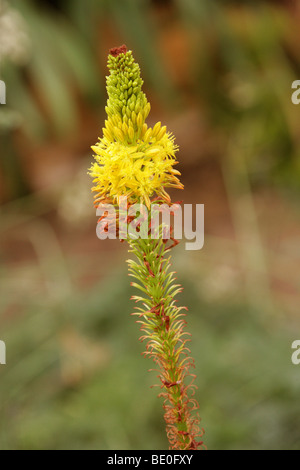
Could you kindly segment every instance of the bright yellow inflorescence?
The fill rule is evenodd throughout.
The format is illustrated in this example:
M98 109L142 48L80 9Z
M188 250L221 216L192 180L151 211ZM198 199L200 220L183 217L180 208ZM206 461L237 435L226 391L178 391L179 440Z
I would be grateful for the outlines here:
M175 156L178 147L174 144L174 137L166 131L166 127L159 122L152 128L147 126L145 121L150 111L150 105L141 89L143 82L140 76L140 68L134 61L131 52L122 47L111 51L108 60L108 67L111 73L107 78L108 99L106 109L108 118L103 129L103 136L96 145L92 147L96 161L90 169L89 173L94 179L95 185L92 189L99 195L96 201L110 200L115 203L122 196L127 196L132 203L137 202L145 203L149 208L151 196L156 195L169 202L169 197L164 188L174 186L178 188L183 187L176 175L181 174L173 168L177 162Z

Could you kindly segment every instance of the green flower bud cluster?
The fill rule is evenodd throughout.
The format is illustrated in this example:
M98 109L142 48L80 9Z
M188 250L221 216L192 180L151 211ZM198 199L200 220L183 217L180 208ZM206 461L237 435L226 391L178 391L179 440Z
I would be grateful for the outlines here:
M146 127L143 128L146 119L150 111L150 106L145 95L142 91L143 81L140 76L140 66L135 62L131 51L127 51L124 47L124 51L115 56L110 54L108 58L108 67L111 73L107 78L107 90L109 98L107 102L106 110L108 118L105 135L109 139L115 135L121 141L129 137L132 141L138 135L139 137L147 131ZM119 128L120 132L115 132L115 127Z

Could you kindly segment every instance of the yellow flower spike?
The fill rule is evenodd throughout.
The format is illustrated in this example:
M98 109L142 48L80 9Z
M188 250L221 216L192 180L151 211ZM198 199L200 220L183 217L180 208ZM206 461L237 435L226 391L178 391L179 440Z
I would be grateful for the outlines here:
M137 117L137 124L138 128L142 128L143 124L143 120L144 122L142 115L140 111Z
M110 141L113 141L113 137L111 133L110 133L108 129L104 128L102 129L103 131L103 133L106 138Z
M134 111L136 115L137 116L140 110L140 105L139 101L136 101L135 104L133 112Z
M123 122L122 126L122 130L125 136L128 135L128 127L126 123L127 122Z
M148 116L150 112L151 108L151 106L149 102L148 102L144 110L143 111L144 115L144 119L146 119Z
M134 125L136 122L137 117L135 111L132 111L131 116L131 118Z
M178 170L174 169L173 169L169 171L171 172L169 173L172 173L174 175L181 175L181 174Z
M166 126L163 126L160 130L157 136L157 140L161 140L164 136L166 133Z
M91 146L92 150L96 153L98 154L99 150L100 149L96 146Z
M118 141L119 140L121 142L123 142L124 138L124 136L120 128L114 127L114 133Z
M144 202L149 207L152 197L156 195L167 201L169 197L164 188L177 186L175 187L182 188L181 184L176 177L173 168L176 163L175 154L177 150L173 135L166 132L166 127L159 122L155 124L154 128L149 128L145 122L151 108L142 89L143 82L141 78L139 65L134 61L132 54L125 46L111 50L108 59L109 76L107 78L107 84L108 100L105 108L108 118L103 129L103 136L96 145L92 147L95 154L95 162L88 172L94 179L95 186L91 189L96 192L98 200L109 200L116 203L121 196L127 196L131 202Z
M105 126L107 130L108 130L111 135L113 135L113 130L114 126L111 119L108 119L108 121L105 121L106 126Z
M146 132L143 139L145 143L148 143L149 141L152 136L153 131L150 127Z
M141 133L141 137L143 137L145 134L148 128L147 124L145 122L142 127Z
M153 157L158 154L160 150L157 148L150 148L150 149L146 151L146 155L149 157Z
M157 122L154 127L153 130L153 137L156 137L160 131L161 127L161 122Z
M128 129L128 133L130 140L133 140L134 138L134 130L132 126L131 125Z
M129 106L127 106L126 109L126 114L128 119L132 118L131 117L131 110Z

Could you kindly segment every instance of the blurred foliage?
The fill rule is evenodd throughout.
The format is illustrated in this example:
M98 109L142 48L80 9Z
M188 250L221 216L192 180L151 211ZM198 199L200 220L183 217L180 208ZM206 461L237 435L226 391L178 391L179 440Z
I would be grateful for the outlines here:
M177 4L192 40L193 50L193 72L195 88L195 94L205 106L205 111L218 140L233 139L235 146L239 148L241 159L246 157L249 169L253 182L263 183L278 182L294 185L299 189L300 173L299 148L297 126L297 108L291 104L291 85L300 69L300 57L295 47L296 41L297 20L293 19L292 12L281 8L273 8L270 2L253 2L246 8L220 8L219 3L214 1L204 2L177 0ZM231 155L226 155L226 146L224 160L230 162Z
M246 161L253 183L283 184L299 189L300 173L300 153L297 122L297 107L291 104L291 84L300 69L300 59L297 48L297 23L292 10L272 2L240 2L209 0L176 0L165 2L152 2L148 0L103 0L43 1L24 0L9 3L21 17L11 20L20 23L21 34L12 36L14 55L2 58L1 73L8 86L8 104L23 120L21 128L36 138L45 138L57 133L63 137L79 127L81 101L91 109L102 109L105 98L104 71L99 63L99 54L104 55L103 45L108 31L118 31L115 35L133 49L142 67L146 83L165 105L186 107L186 91L209 123L211 136L219 141L223 150L222 159L230 165L232 161L226 142L233 140ZM166 64L160 46L160 32L164 25L160 14L153 15L153 7L167 9L169 21L175 24L188 37L189 83L188 91L176 83ZM174 60L182 61L175 51L169 50ZM15 53L22 46L22 55ZM291 8L293 2L285 2Z
M57 268L59 261L56 257L56 283L60 285L60 296L56 298L39 294L33 299L25 295L22 303L23 315L12 320L2 319L1 334L5 334L7 350L7 367L1 367L0 449L165 449L167 445L159 400L156 396L159 390L148 388L155 381L154 372L146 373L147 366L152 367L151 361L142 358L143 345L138 342L138 327L129 315L133 304L128 300L133 291L128 285L125 269L120 271L113 270L105 281L85 294L74 291L70 294L64 278ZM300 411L298 368L291 363L289 346L294 335L292 326L274 316L271 321L255 309L251 309L233 298L225 303L216 300L205 302L196 285L206 282L200 273L196 284L192 277L181 278L185 286L182 302L189 304L188 327L193 333L191 348L196 361L197 383L199 387L197 397L200 403L202 423L206 430L205 441L209 448L238 449L299 449L300 439L298 416ZM3 272L1 302L3 307L7 299L4 290L9 294L13 281L3 280ZM23 271L23 276L29 276L30 272Z
M22 14L24 33L28 38L27 50L23 52L23 58L13 62L10 56L3 58L2 73L4 79L8 84L8 102L11 107L18 110L24 119L24 128L30 132L35 132L35 136L45 136L54 130L62 135L73 130L78 123L78 109L75 91L77 90L90 106L99 107L99 99L104 100L105 83L103 76L105 72L99 69L97 56L101 39L101 27L105 22L107 17L112 18L116 27L123 31L126 38L144 58L144 68L148 81L158 90L168 92L166 80L162 64L157 56L155 46L152 42L151 25L143 8L147 8L147 1L137 2L133 0L116 1L108 2L104 0L87 0L83 2L79 0L56 2L62 8L49 8L53 2L34 2L30 0L11 2L17 12ZM8 10L14 22L16 18L10 13L16 11ZM18 37L12 36L11 41L18 41ZM22 47L19 43L14 47Z
M5 81L9 84L7 92L9 106L18 111L24 120L23 124L27 132L34 132L36 136L49 136L52 127L62 134L73 129L77 122L76 96L74 90L78 89L88 101L98 103L103 91L99 74L97 70L95 58L95 50L84 36L80 35L72 23L66 18L61 15L50 14L29 0L21 2L12 2L16 11L21 14L24 21L24 33L28 38L27 48L21 60L11 61L9 55L3 59L2 74ZM19 47L18 40L14 35L9 39L16 42L15 47ZM16 21L13 16L10 21Z

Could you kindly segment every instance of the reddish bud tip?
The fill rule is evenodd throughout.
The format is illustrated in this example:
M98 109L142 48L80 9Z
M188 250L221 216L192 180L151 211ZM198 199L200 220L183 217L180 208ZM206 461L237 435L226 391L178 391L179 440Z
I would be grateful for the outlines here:
M110 49L109 52L109 54L115 57L116 57L123 53L124 54L128 53L127 52L127 48L126 45L123 44L122 46Z

